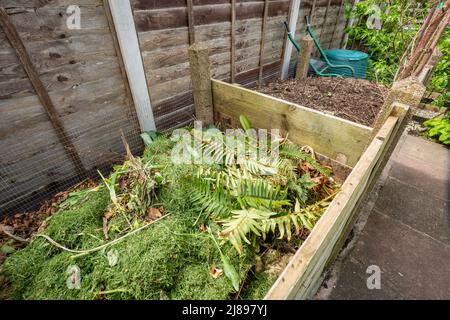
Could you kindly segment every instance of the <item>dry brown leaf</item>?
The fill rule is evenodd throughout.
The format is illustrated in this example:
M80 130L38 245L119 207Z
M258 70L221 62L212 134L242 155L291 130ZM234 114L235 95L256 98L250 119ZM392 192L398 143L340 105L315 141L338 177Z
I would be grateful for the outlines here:
M44 220L39 227L37 231L39 233L45 229L47 227L48 223L46 220Z
M210 274L214 279L218 279L224 272L222 269L216 268L216 267L214 264L210 270Z
M111 207L108 207L104 215L104 217L108 220L110 220L114 214L114 212Z
M205 225L203 224L201 224L199 228L201 232L207 232L207 229Z
M2 224L0 224L0 232L6 231L12 233L14 232L14 228L10 226Z
M152 219L150 220L155 220L161 217L162 217L162 213L161 213L160 209L152 207L148 209L148 218Z
M107 240L109 239L108 234L109 229L108 224L108 219L105 217L103 217L103 225L102 229L104 234L105 239Z

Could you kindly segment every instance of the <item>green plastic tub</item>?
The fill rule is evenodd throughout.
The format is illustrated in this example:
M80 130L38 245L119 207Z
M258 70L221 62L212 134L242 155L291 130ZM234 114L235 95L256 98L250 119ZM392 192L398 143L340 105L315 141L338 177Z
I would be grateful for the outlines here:
M365 79L367 70L368 60L368 54L360 51L339 49L331 49L329 50L325 50L325 53L330 62L331 63L337 65L348 65L354 68L356 78ZM351 71L346 68L331 68L326 72L331 73L339 74L345 77L352 77Z

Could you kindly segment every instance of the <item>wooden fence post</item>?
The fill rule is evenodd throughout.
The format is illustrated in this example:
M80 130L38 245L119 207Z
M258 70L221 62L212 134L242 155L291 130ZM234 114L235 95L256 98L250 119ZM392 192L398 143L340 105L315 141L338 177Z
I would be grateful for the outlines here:
M348 33L346 32L344 32L342 42L342 49L346 49L348 42ZM346 28L351 28L355 22L355 20L352 16L347 22ZM356 0L353 2L352 11L354 11L356 7L360 0Z
M193 5L192 0L187 0L187 11L188 23L189 43L191 46L194 42L195 44L195 37L194 20Z
M110 10L117 36L129 84L140 126L142 131L156 130L154 117L145 74L140 48L135 26L132 9L129 1L117 0L108 0Z
M263 17L261 33L260 51L259 60L259 72L258 83L258 87L261 87L263 82L263 60L265 41L265 37L267 21L269 5L269 1L265 0Z
M291 60L291 56L293 45L290 41L288 37L286 37L284 48L282 63L281 72L281 79L284 80L288 78L289 72L289 68ZM289 13L288 22L289 28L293 38L297 27L297 23L301 0L292 0Z
M203 43L195 43L188 48L191 74L192 88L194 100L195 113L197 120L202 121L205 126L213 124L213 109L212 100L211 77L210 71L209 50L208 46Z
M236 53L235 55L236 48L236 44L235 40L236 34L236 0L231 0L231 27L230 25L231 31L231 45L230 43L231 48L230 57L230 81L231 83L235 83L236 70Z
M301 38L300 43L301 49L298 58L298 60L296 72L296 79L302 80L306 78L307 76L308 71L309 67L309 63L313 48L313 44L314 44L312 37L310 35L306 35L306 36Z

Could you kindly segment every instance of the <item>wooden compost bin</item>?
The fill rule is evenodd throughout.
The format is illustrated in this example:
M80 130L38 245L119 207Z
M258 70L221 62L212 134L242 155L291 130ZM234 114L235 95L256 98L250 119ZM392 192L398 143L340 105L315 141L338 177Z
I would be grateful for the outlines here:
M238 127L240 114L246 115L256 129L278 129L294 143L311 146L320 156L337 166L348 168L349 173L344 182L341 189L311 232L267 294L265 299L306 299L311 297L320 285L322 272L335 258L353 223L358 207L370 189L396 144L406 122L410 107L399 103L392 103L390 110L377 133L371 128L286 101L263 94L235 85L211 79L212 103L215 121L224 127Z

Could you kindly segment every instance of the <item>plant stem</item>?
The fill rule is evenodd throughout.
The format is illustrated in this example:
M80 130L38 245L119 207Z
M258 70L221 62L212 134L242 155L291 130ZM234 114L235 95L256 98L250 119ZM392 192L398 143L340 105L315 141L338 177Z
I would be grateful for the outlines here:
M135 230L134 230L123 236L97 247L85 250L76 250L70 249L60 244L48 236L43 234L39 234L35 237L42 237L48 241L55 246L67 252L76 253L76 255L70 257L74 259L81 256L94 252L101 250L109 246L117 243L129 236L134 234L161 220L167 217L172 214L169 213Z

